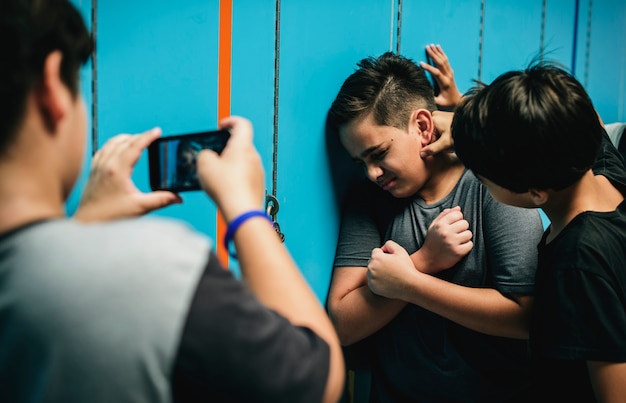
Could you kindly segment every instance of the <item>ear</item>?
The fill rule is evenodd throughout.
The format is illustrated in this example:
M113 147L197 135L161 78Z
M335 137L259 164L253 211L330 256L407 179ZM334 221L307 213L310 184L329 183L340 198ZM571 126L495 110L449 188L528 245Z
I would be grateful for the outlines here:
M71 105L71 93L61 79L61 71L62 53L59 51L54 51L47 55L44 63L41 81L35 90L35 97L37 106L41 114L44 125L51 132L56 132L59 124L66 115Z
M536 189L529 189L529 191L528 192L534 205L538 206L536 207L541 207L546 204L549 198L548 192L544 190Z
M411 113L410 128L414 131L419 135L421 140L422 146L426 146L435 140L434 133L434 123L432 118L432 114L426 109L416 109Z

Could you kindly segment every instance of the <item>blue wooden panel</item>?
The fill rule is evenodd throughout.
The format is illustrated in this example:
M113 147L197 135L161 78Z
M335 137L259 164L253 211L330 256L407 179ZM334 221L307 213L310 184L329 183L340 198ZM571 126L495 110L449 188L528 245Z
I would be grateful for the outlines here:
M625 103L626 85L626 2L619 0L596 0L591 2L581 1L578 38L576 75L586 88L603 120L607 123L618 121L626 121L626 107Z
M424 0L420 1L405 1L402 6L401 43L401 54L410 57L417 62L425 60L425 46L432 43L441 45L448 56L455 74L455 80L460 91L464 93L474 85L474 79L478 78L480 35L481 13L481 0L476 0L460 2L453 0L438 1L435 7L432 2Z
M558 62L571 71L573 64L574 39L575 31L576 2L569 0L551 0L546 2L546 10L545 31L543 43L544 51L544 58Z
M329 0L306 2L295 0L282 0L281 4L280 41L279 140L278 148L277 195L280 205L278 221L286 237L285 242L321 301L325 300L329 284L338 230L338 213L326 150L324 129L326 114L343 81L352 73L360 59L390 50L392 2L368 0L333 1Z
M489 83L503 72L510 70L517 70L525 68L533 59L541 54L541 44L542 0L532 0L521 2L505 0L486 0L485 4L482 81Z
M217 74L219 5L217 1L191 0L176 2L158 0L149 2L107 1L98 2L97 15L97 27L98 53L97 68L99 139L100 145L112 136L121 132L138 133L158 125L162 128L164 135L184 133L214 129L217 125ZM153 214L182 218L210 236L215 237L216 208L202 191L182 193L184 201L182 205L168 207ZM137 164L132 177L142 191L149 191L147 156L146 152Z
M82 171L66 203L66 210L68 215L73 215L79 203L81 194L88 177L91 160L92 150L91 136L92 130L91 108L92 104L92 93L91 89L92 81L92 75L91 73L92 65L90 60L81 70L80 78L81 80L81 93L86 106L87 116L87 127L85 135L87 139L86 144ZM79 9L84 19L88 29L91 30L91 23L92 7L91 0L72 0L71 2Z
M272 183L272 171L274 119L274 92L276 0L258 0L243 3L235 1L233 5L232 44L232 75L231 108L232 114L245 117L252 121L255 130L254 140L263 160L266 176L267 190L271 193Z
M274 79L276 4L276 0L258 0L243 3L235 1L233 5L232 28L232 65L231 110L232 114L246 117L254 124L254 142L262 158L266 177L266 192L272 194L273 161L274 153L273 139L274 125ZM230 260L229 267L236 275L240 274L237 260Z
M325 140L324 123L326 112L344 79L354 70L358 59L396 49L398 0L305 1L281 0L279 94L274 93L274 49L276 0L262 0L233 3L232 113L250 118L255 126L255 141L265 164L267 192L273 192L273 174L277 177L276 192L281 206L277 219L286 235L286 243L320 299L326 296L338 229L337 200L354 168L341 166L346 175L331 176L328 144ZM400 52L418 61L424 59L424 44L441 43L451 60L460 90L467 91L477 77L488 83L505 70L522 68L545 47L545 56L571 67L585 84L605 122L626 120L626 2L615 0L580 1L576 48L574 44L575 1L563 0L512 2L504 0L485 0L482 63L480 49L481 0L444 0L434 5L423 0L402 1ZM166 134L212 129L217 125L217 99L218 1L192 0L177 3L164 0L148 2L124 2L114 0L97 2L96 19L98 46L96 76L99 145L119 132L139 132L159 124ZM153 213L181 218L214 237L216 210L201 191L183 194L186 203ZM92 146L88 144L85 170L67 204L68 212L73 213L86 178ZM147 156L140 159L133 177L141 190L148 190ZM91 111L91 66L82 71L84 99ZM73 0L90 24L92 0ZM279 97L278 144L274 145L274 95ZM545 24L542 38L542 14L545 6ZM277 152L277 171L273 170L273 159ZM576 49L575 66L570 65ZM591 25L586 23L591 11Z

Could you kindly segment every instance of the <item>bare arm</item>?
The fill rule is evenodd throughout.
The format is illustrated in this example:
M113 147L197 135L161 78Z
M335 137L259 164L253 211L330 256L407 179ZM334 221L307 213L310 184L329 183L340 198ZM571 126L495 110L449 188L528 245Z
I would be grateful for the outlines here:
M295 325L305 326L311 329L327 342L330 348L330 366L324 398L324 402L337 402L343 390L344 374L344 361L338 337L328 316L270 223L262 217L255 217L245 221L234 234L234 240L242 273L249 288L259 299L265 305L279 313ZM198 172L201 185L217 204L228 223L244 212L262 209L264 198L264 174L259 155L252 142L252 126L246 119L231 117L221 122L221 126L231 130L231 137L220 157L211 150L203 150L198 157Z
M350 345L374 333L391 321L405 306L406 302L398 300L395 296L390 295L386 298L372 293L367 284L367 267L335 267L328 299L328 306L330 315L343 345ZM459 207L446 209L431 223L423 246L411 256L416 268L425 273L434 273L452 266L470 251L473 246L471 233L468 222L464 219Z
M596 397L599 402L610 403L614 403L623 402L626 395L626 363L622 362L620 363L606 362L588 361L587 366L590 377L595 393Z
M328 297L328 311L339 336L342 345L349 345L359 341L374 333L391 321L405 306L406 302L379 296L371 292L367 285L366 267L335 267Z
M532 300L531 296L507 297L496 290L488 288L474 288L454 284L415 270L408 254L401 246L391 240L372 252L372 260L368 267L368 284L373 293L383 296L392 295L407 302L418 305L473 330L490 335L523 339L528 338L528 325Z

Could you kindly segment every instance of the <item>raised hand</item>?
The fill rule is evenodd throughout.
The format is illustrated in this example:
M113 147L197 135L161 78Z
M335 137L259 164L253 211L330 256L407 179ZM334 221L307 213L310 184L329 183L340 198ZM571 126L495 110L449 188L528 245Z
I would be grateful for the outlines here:
M128 217L140 216L154 210L177 203L181 203L182 199L176 194L168 191L156 191L145 193L141 192L135 185L131 177L133 169L142 153L162 132L158 127L137 135L121 134L110 139L105 144L93 157L88 180L74 218L85 222L104 221Z
M220 122L220 128L228 129L231 135L224 149L220 155L211 150L202 150L197 157L198 175L201 186L216 203L228 221L242 213L254 209L262 209L264 204L265 190L265 175L260 156L252 141L253 135L253 129L251 123L246 119L234 116L225 119Z
M440 90L439 94L436 96L435 101L439 107L450 110L454 109L461 100L463 96L458 89L454 77L454 73L447 56L440 45L431 44L426 46L426 51L434 63L434 66L424 62L420 62L420 66L431 73L439 86Z

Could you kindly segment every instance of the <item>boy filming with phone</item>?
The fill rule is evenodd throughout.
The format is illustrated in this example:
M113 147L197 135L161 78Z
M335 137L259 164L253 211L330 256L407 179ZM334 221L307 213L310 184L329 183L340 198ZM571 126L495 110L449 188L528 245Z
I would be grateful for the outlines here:
M131 181L131 171L143 151L160 136L160 130L114 137L95 154L89 180L74 220L65 216L65 203L82 165L87 117L79 88L79 70L94 46L78 11L66 0L3 0L0 11L0 233L0 402L115 402L258 401L337 402L343 387L343 361L339 342L325 311L299 271L262 209L264 200L264 171L252 138L252 126L247 120L231 116L220 123L232 134L221 155L205 149L198 154L198 171L201 188L214 200L229 225L229 236L235 244L245 285L222 267L215 256L213 241L178 222L159 218L134 218L153 210L181 201L178 195L165 190L142 194Z

